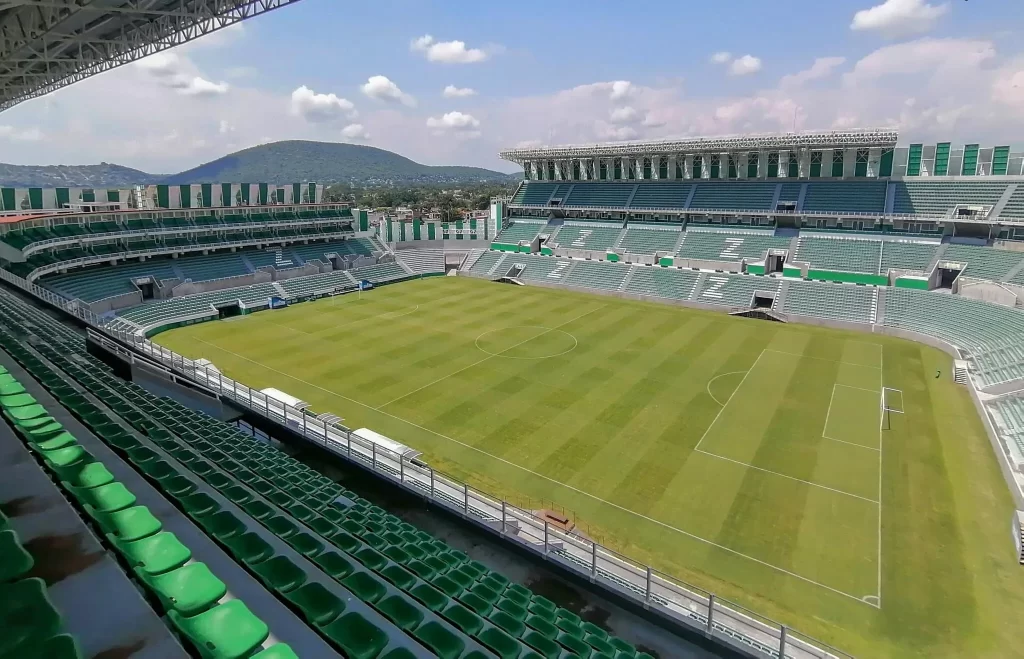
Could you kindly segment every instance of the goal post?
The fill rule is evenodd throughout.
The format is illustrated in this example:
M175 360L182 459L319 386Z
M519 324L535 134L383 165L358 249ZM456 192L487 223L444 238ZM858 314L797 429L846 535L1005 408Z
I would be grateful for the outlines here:
M886 430L890 429L891 414L904 414L904 403L902 390L883 386L880 398L881 415L880 422L880 428Z

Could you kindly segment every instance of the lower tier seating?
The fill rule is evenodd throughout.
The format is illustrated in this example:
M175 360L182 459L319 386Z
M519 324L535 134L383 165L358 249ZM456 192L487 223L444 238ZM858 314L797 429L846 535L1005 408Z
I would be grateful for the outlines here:
M443 250L428 250L404 250L397 253L397 257L413 272L423 274L444 272L445 266L445 256Z
M612 247L616 242L621 232L621 227L616 225L609 225L594 223L574 223L566 222L548 242L557 244L559 248L570 249L604 251Z
M873 323L876 315L876 291L874 287L801 281L789 281L784 303L780 310L787 313L851 322L864 323Z
M565 284L593 289L612 290L618 290L630 270L630 266L615 263L600 261L578 261L565 280Z
M516 219L505 227L495 238L493 242L501 244L517 244L521 241L532 241L540 232L547 223L543 221L529 221Z
M755 292L762 291L772 294L777 293L780 283L778 279L748 275L732 275L721 273L707 274L693 300L698 302L710 304L739 307L746 307L750 306Z
M679 226L670 228L650 227L639 225L630 225L614 247L627 253L648 254L654 254L658 252L672 252L681 235L681 231Z
M37 349L59 372L47 377L70 404L81 406L83 418L92 419L89 403L93 395L132 430L96 417L94 431L178 506L273 595L303 619L316 634L344 656L393 659L432 656L459 659L601 656L650 659L634 646L483 565L428 534L386 512L271 445L244 434L240 430L117 378L108 368L88 355L80 338L69 337L59 323L1 292L0 319L24 337L34 332L46 340ZM215 616L174 624L200 647L216 633L217 647L225 636L240 637L233 652L209 656L250 657L263 628L242 618L238 604L238 623L222 624ZM189 601L208 590L188 589Z
M675 300L688 300L692 295L699 273L691 270L684 270L673 268L649 267L642 267L638 266L624 288L625 292L633 294Z
M770 232L745 232L722 230L687 230L677 254L679 258L686 259L711 260L737 262L743 260L764 261L769 249L788 249L790 240L786 238L777 238Z
M882 242L878 240L862 240L856 239L806 236L799 239L794 261L809 264L810 269L873 274L878 274L881 256Z

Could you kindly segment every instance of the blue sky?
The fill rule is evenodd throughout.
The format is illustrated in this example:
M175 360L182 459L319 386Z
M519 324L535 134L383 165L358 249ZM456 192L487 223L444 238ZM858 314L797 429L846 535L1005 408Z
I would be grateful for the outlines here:
M993 2L946 0L788 0L782 3L736 0L726 3L650 2L629 8L621 2L468 2L305 0L177 49L93 78L0 114L0 161L33 164L115 162L155 172L174 172L254 144L281 139L349 141L387 148L428 164L469 164L509 170L497 150L522 144L563 143L870 126L898 126L903 142L944 140L1020 144L1024 126L1024 16L1015 0Z

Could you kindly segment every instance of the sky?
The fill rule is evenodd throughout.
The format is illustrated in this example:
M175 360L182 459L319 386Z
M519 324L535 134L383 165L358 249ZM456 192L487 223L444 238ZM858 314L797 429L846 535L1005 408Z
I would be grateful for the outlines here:
M652 0L642 3L519 0L515 3L412 0L305 0L98 76L0 113L0 162L23 164L86 164L112 162L154 173L174 173L257 144L290 138L365 144L391 150L426 164L473 165L513 172L517 167L498 158L498 150L519 146L866 127L897 127L901 143L947 141L987 145L1024 143L1024 21L1019 0L816 0L693 2Z

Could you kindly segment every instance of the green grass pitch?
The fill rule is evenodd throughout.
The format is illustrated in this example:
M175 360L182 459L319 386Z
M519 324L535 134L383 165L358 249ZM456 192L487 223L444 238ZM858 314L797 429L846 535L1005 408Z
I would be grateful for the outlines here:
M1024 608L1024 581L1009 538L1012 501L968 392L950 380L950 357L930 347L878 335L736 318L727 315L563 290L501 285L473 279L445 277L420 280L234 319L179 328L155 337L158 342L192 358L207 357L228 375L257 388L274 386L309 402L316 411L336 413L351 427L369 427L420 450L434 467L522 505L565 507L584 530L614 549L862 657L1017 656L1019 615ZM881 387L899 390L886 398L904 413L881 416Z

